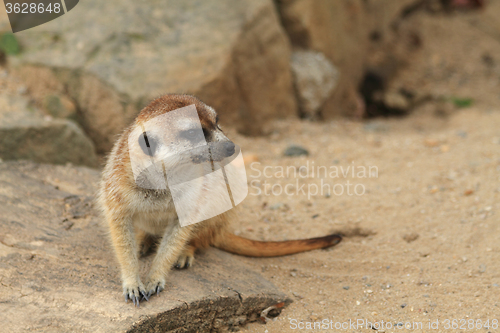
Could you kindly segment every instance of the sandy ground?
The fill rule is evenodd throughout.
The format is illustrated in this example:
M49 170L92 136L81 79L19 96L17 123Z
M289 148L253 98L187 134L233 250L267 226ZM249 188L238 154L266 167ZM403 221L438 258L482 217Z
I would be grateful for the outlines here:
M296 120L278 123L276 132L268 138L246 138L230 133L246 155L258 161L247 169L251 184L249 197L242 204L240 221L234 224L236 232L245 237L262 240L278 240L320 236L331 232L340 232L346 235L342 243L332 249L314 251L281 258L263 259L241 258L296 299L274 322L247 325L246 332L291 332L303 329L310 331L374 331L364 326L347 326L348 322L367 321L381 325L377 331L452 332L476 330L494 332L499 330L500 312L500 223L498 215L500 208L500 70L496 61L500 44L496 36L492 11L479 14L462 14L443 17L425 15L421 17L424 47L395 83L418 92L448 98L474 98L472 108L458 109L448 103L432 102L421 107L408 117L400 119L378 119L363 123L342 120L325 123L314 123ZM283 152L289 144L299 144L310 151L308 157L284 157ZM335 329L343 323L345 329Z
M255 153L260 160L247 171L252 184L249 195L242 205L241 219L235 226L235 231L246 237L263 240L289 239L319 236L334 231L347 235L341 244L331 249L314 251L281 258L263 259L241 258L293 297L296 301L275 320L266 325L254 324L248 326L248 332L292 332L294 319L305 323L327 319L336 322L363 319L395 323L439 321L439 331L445 332L445 319L470 320L500 320L500 270L497 263L500 258L500 230L498 217L500 190L500 113L473 109L460 112L430 131L423 129L417 124L434 120L416 116L400 120L393 119L363 124L343 121L321 124L293 121L285 124L273 140L239 138L243 153ZM286 146L293 142L309 148L310 157L280 157ZM280 166L307 167L309 162L309 178L303 178L305 171L295 177L291 170L288 178L279 174ZM314 195L315 186L323 181L337 192ZM312 162L316 166L326 166L329 171L327 177L312 176ZM331 166L347 169L355 166L356 173L337 177ZM378 168L378 177L363 178L362 170L371 166ZM257 176L266 166L273 177ZM289 196L277 193L287 185ZM347 181L351 182L351 195L347 194ZM295 186L305 184L304 194ZM354 184L360 194L363 186L365 193L356 196ZM263 194L267 184L268 195ZM345 192L340 194L343 185Z

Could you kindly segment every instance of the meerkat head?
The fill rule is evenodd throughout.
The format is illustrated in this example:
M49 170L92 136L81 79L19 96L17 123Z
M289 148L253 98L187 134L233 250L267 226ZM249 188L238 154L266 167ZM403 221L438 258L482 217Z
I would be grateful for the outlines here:
M166 95L155 100L142 110L137 118L128 138L130 159L137 185L141 187L152 189L165 189L167 185L164 179L170 174L184 175L181 179L200 177L214 169L214 163L229 163L232 157L237 155L237 148L234 144L223 132L219 124L219 118L214 109L192 96L186 95Z

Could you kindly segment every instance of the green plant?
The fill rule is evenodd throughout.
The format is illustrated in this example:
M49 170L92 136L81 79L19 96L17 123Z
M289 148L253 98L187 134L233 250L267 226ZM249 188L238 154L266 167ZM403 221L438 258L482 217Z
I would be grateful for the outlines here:
M7 55L15 55L19 53L20 51L19 43L13 33L2 33L4 34L0 34L0 52L1 52Z

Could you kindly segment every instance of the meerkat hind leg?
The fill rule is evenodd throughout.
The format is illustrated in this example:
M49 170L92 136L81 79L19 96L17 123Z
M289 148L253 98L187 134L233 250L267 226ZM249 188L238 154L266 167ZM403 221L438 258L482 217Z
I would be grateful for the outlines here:
M186 269L193 265L194 259L194 254L196 250L196 247L192 245L187 245L186 247L179 257L174 267L177 269Z

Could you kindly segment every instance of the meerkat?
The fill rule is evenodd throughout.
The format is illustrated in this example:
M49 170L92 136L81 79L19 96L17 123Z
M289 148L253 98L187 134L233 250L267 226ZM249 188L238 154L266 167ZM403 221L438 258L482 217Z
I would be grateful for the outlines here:
M198 141L208 144L217 144L218 148L210 151L210 158L217 162L235 154L235 145L226 136L219 126L217 112L192 95L166 95L154 100L141 111L133 123L120 135L108 157L102 176L98 196L98 202L109 230L110 239L121 269L122 284L125 301L132 300L133 304L139 306L140 298L148 300L154 293L158 295L165 287L167 274L173 266L177 268L187 268L193 265L195 250L212 246L228 252L244 256L259 257L281 256L333 246L340 242L341 236L335 234L316 238L276 242L265 242L246 239L235 235L229 231L229 221L234 218L233 209L198 223L182 226L179 222L179 215L175 208L171 192L167 185L160 188L151 188L146 181L141 184L138 177L134 176L132 158L169 159L164 156L174 156L179 147L195 147ZM194 106L201 125L203 136L197 136L189 127L193 119L175 119L150 132L143 125L157 117L188 106ZM156 238L158 242L150 270L145 283L141 281L139 271L139 257L146 253L154 243ZM200 176L199 190L193 190L186 194L189 200L201 200L201 191L208 191L213 184ZM167 172L176 167L178 161L162 163L163 172ZM189 155L191 165L195 165L204 159L197 156ZM132 149L129 142L139 142Z

